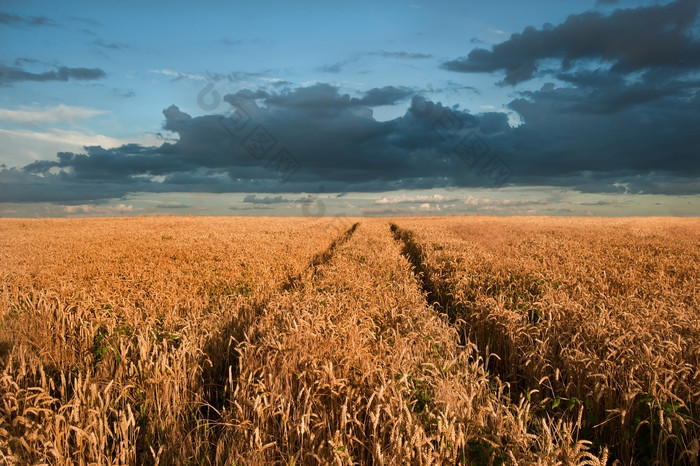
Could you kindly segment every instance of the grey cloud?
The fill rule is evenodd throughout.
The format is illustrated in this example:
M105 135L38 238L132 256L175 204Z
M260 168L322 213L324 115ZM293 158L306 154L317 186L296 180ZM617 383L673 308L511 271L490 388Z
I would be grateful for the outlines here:
M259 198L254 194L245 196L243 202L247 203L258 204L266 204L285 203L289 203L294 201L284 198L282 195L278 196L270 197L272 196L267 196Z
M352 98L346 94L340 95L337 88L328 84L321 83L314 86L296 89L292 92L270 95L261 90L253 94L248 91L239 92L233 99L239 98L252 99L266 99L266 104L270 103L285 106L291 106L303 108L311 112L318 110L324 112L334 109L345 109L387 105L391 105L406 99L415 94L414 90L404 87L385 86L381 88L374 88L366 91L362 97Z
M313 193L372 192L453 187L494 187L486 169L495 160L507 165L513 173L507 183L522 186L564 186L590 192L700 193L700 159L697 154L700 120L694 100L680 98L661 107L659 100L647 101L609 113L582 112L577 108L591 97L587 90L546 86L512 101L509 107L520 114L523 125L512 128L503 112L475 114L413 96L405 115L383 123L374 119L368 103L377 95L395 95L395 88L389 86L355 99L326 83L274 93L246 90L223 97L232 106L227 114L192 117L174 105L164 110L164 128L179 137L154 148L131 144L116 148L86 147L83 153L59 153L55 159L36 161L20 169L0 169L0 182L9 188L0 191L0 202L56 201L71 202L124 197L137 192L169 192L250 193L243 202L263 206L291 201L282 193ZM278 193L260 197L253 193Z
M382 50L374 52L368 52L367 55L374 55L383 57L387 58L408 59L413 60L428 59L433 57L433 54L413 53L402 51L387 51Z
M186 113L180 111L179 107L172 105L163 111L163 115L165 116L167 122L172 122L180 120L191 120L191 116Z
M129 98L133 97L136 95L134 90L132 89L120 89L117 88L113 89L113 92L120 97Z
M99 21L89 18L85 18L73 16L71 16L67 18L71 21L87 24L89 24L93 26L101 26L101 24Z
M119 50L128 48L128 45L121 42L107 42L101 39L96 39L91 42L91 44L102 48L110 49L115 50Z
M110 182L106 180L94 180L90 182L78 182L66 174L57 174L45 173L40 176L36 176L24 170L12 168L0 171L0 186L8 188L0 190L0 202L44 202L69 203L80 203L87 200L96 201L123 197L129 192L138 192L149 191L148 186L135 184L127 185L120 182Z
M226 38L224 38L219 41L223 46L230 47L236 45L242 45L246 42L242 40L233 40Z
M62 172L61 176L76 181L91 181L107 180L127 184L137 184L144 181L135 177L142 175L160 176L175 171L183 171L197 168L197 165L159 153L167 143L159 148L145 147L135 144L128 144L118 148L104 149L99 146L84 147L86 154L77 154L69 152L59 152L55 161L35 161L23 167L23 171L28 174L46 174L52 169L66 169L70 170L70 176Z
M508 118L506 114L498 112L487 112L480 115L480 131L485 135L491 135L499 133L505 133L510 132L511 128L508 122Z
M626 109L657 102L659 106L669 104L674 105L689 100L700 88L700 79L676 79L676 76L658 72L654 70L648 70L640 76L639 81L634 83L629 83L620 75L596 71L581 71L574 73L560 73L557 78L575 85L578 94L586 98L575 100L569 108L577 112L604 114L615 113Z
M474 49L465 57L446 62L443 66L448 70L462 72L484 72L505 71L504 83L513 85L534 78L539 70L539 60L551 58L560 59L563 71L570 69L578 62L584 60L602 60L612 63L612 73L628 73L644 70L650 67L662 67L678 72L700 69L700 42L695 41L691 30L700 8L700 3L695 0L678 0L669 4L631 9L619 9L607 16L597 12L588 12L569 16L565 22L557 26L546 25L540 29L529 26L522 33L514 34L506 41L493 46L492 50Z
M509 106L519 113L525 124L513 129L506 138L496 138L492 140L495 149L509 155L508 160L518 182L529 184L543 183L577 187L584 191L596 192L601 191L618 192L622 183L629 183L628 190L636 192L679 192L693 188L684 181L700 175L700 159L696 149L700 141L700 136L692 129L700 124L700 117L689 99L680 99L664 104L658 101L623 107L616 112L597 113L580 109L589 108L591 96L587 90L545 87L542 91L527 94L527 98L513 100ZM668 180L676 179L680 185L674 189Z
M473 92L474 94L481 95L480 90L475 87L462 84L452 80L448 80L447 83L446 90L457 93L459 92L466 91Z
M335 63L323 65L320 69L325 72L330 73L337 74L341 72L345 66L358 60L358 56L353 58L336 62Z
M0 24L3 24L13 26L50 26L52 27L57 26L54 21L44 16L22 16L5 12L0 12Z
M218 41L218 43L226 47L238 46L250 44L262 45L270 42L265 39L258 37L251 38L245 39L232 39L225 37Z
M257 205L259 206L241 207L235 206L231 206L230 205L229 210L238 211L249 211L266 210L273 209L273 207L265 205Z
M61 67L54 71L49 71L41 73L32 73L17 67L10 67L0 64L0 85L7 85L16 82L32 81L37 82L80 80L97 80L105 77L106 73L102 70L98 68L85 68L79 67L75 68Z
M206 73L207 79L216 82L227 82L236 83L261 80L267 80L267 83L275 87L277 87L291 84L292 82L271 77L272 71L258 72L233 71L228 73Z
M584 206L600 206L613 205L618 204L618 201L613 199L610 199L606 200L602 200L595 202L583 202L575 203L575 205Z
M175 202L162 202L158 204L157 203L156 208L169 209L179 209L190 208L193 206Z
M512 167L514 184L533 185L542 184L571 187L586 192L617 192L682 194L698 192L697 178L700 174L700 159L698 155L700 116L697 111L700 93L700 43L691 32L700 8L698 1L679 0L668 4L615 11L608 16L595 12L573 15L558 26L547 25L540 29L529 27L490 50L476 49L466 58L449 62L445 66L449 69L468 72L505 71L505 83L515 84L533 77L551 74L568 85L561 88L549 83L537 91L520 92L521 97L510 102L509 107L518 113L524 124L516 128L508 128L503 116L480 114L481 128L492 153L497 153ZM561 59L559 70L540 69L540 59Z
M178 133L179 141L163 143L160 147L145 147L133 144L111 149L87 146L84 153L59 153L54 160L36 161L19 170L12 169L1 172L7 180L23 180L23 189L2 192L3 201L98 199L125 196L133 192L318 192L377 191L389 189L426 188L464 183L470 176L460 160L451 156L453 144L445 141L432 129L433 122L418 116L410 108L404 116L388 122L374 121L371 110L357 98L352 99L326 83L272 94L248 91L225 96L226 101L245 106L251 121L245 131L238 133L230 129L220 115L207 115L193 118L174 106L164 110L164 129ZM299 163L298 173L285 182L280 176L280 168L272 158L284 150ZM261 127L272 139L273 144L265 154L257 153L252 132ZM255 105L256 98L264 98L265 108ZM444 161L436 163L438 154L445 154ZM382 92L367 94L373 99ZM382 90L392 94L394 87Z
M44 66L55 67L55 64L28 57L19 57L15 59L14 64L17 67L21 66L24 64L39 64Z
M399 101L405 100L416 92L410 88L402 87L386 86L381 88L374 88L366 92L364 96L357 100L360 104L370 106L392 105Z
M356 53L346 59L321 66L319 70L329 73L337 74L343 70L347 65L359 61L362 57L369 56L378 56L384 58L411 60L419 60L428 59L434 57L431 54L417 53L402 51L394 51L378 50L380 51L375 51Z
M377 208L371 207L373 208L366 208L361 211L363 216L372 217L390 217L409 216L416 215L416 211L408 208L403 207L397 208L384 208L386 207Z

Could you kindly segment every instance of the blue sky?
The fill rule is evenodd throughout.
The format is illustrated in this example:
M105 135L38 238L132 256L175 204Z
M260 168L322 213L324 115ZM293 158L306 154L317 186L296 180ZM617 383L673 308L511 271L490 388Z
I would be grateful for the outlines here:
M700 34L697 1L495 1L489 2L170 2L2 2L0 11L0 216L81 216L161 214L248 215L432 215L464 213L546 215L698 215L699 183Z

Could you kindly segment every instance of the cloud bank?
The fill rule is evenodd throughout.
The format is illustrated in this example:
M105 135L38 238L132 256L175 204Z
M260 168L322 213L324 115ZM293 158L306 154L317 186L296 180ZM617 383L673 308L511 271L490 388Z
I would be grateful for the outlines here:
M619 9L607 15L595 11L571 16L561 24L530 27L488 50L479 47L463 57L444 63L445 68L456 73L504 73L503 84L515 85L536 78L553 81L534 91L517 91L508 108L519 115L522 124L513 127L503 112L473 112L432 101L416 89L390 85L371 89L353 98L331 83L289 88L287 81L270 91L244 89L223 97L229 106L225 114L190 115L174 105L163 110L163 128L175 137L159 146L128 144L112 149L89 145L81 153L61 152L52 160L38 160L23 167L0 167L0 202L57 202L81 204L146 192L251 193L243 202L261 206L294 201L282 193L380 192L455 187L552 186L592 193L700 194L700 112L700 44L693 33L700 5L696 0L680 0L668 4L632 9ZM105 74L100 69L68 68L37 74L0 66L0 84L31 80L97 79ZM390 121L378 121L372 116L375 106L406 104L405 114ZM391 58L424 59L430 55L385 51L367 52ZM37 118L24 110L4 112L9 119ZM258 198L252 193L270 193Z
M533 78L546 72L542 63L546 59L560 60L560 71L565 72L574 69L577 64L584 61L599 60L611 64L609 72L618 75L653 69L653 74L675 74L697 69L700 65L700 42L695 40L692 30L700 8L700 3L695 0L679 0L672 3L632 9L617 9L608 17L597 11L572 15L563 23L557 26L546 25L540 29L531 26L489 50L479 48L472 51L465 57L445 62L443 66L448 70L467 73L505 71L504 83L514 85Z

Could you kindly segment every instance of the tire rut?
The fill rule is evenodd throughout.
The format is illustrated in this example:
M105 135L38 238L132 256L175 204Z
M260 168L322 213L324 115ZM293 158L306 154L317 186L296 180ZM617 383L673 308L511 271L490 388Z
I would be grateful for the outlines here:
M330 246L326 250L315 255L305 270L309 271L310 270L314 275L319 267L329 262L332 258L337 248L349 240L359 225L359 222L356 222L347 230L332 242ZM285 284L282 286L282 290L287 291L291 290L298 283L299 283L304 275L303 273L289 277Z
M466 322L461 316L470 314L469 310L454 301L451 291L447 289L438 282L425 264L425 255L423 247L418 241L412 231L404 229L392 223L390 227L395 239L404 244L402 252L412 265L415 273L425 292L428 304L432 304L436 311L446 316L449 322L458 332L460 345L466 345L469 340L468 335L479 324ZM485 367L489 372L510 385L511 395L520 396L526 396L529 388L523 384L521 380L513 379L503 365L498 357L493 361L488 350L488 342L479 342L478 347L482 357L485 362Z
M240 312L233 318L221 326L221 331L206 344L203 351L206 364L202 374L203 398L199 413L203 419L209 421L214 431L214 445L221 432L221 414L226 404L227 397L236 389L236 381L240 373L240 346L242 342L254 340L253 329L257 318L263 313L271 299L277 293L273 292L261 300L244 305ZM309 263L305 270L315 274L318 267L330 261L338 247L349 240L359 225L358 221L333 241L326 250L316 254ZM276 292L288 292L298 284L305 274L290 276Z
M397 225L392 223L390 227L392 234L396 240L403 244L402 253L410 262L426 296L427 303L435 308L440 313L447 315L451 324L455 324L457 316L453 308L451 296L445 292L435 281L425 265L423 248L415 238L413 232L401 228Z

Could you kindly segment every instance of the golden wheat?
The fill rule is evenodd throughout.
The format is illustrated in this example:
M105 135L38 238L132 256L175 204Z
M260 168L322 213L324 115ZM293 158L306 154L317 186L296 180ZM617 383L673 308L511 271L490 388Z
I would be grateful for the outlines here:
M4 370L0 385L2 396L0 424L0 450L7 463L44 462L57 464L170 462L187 457L192 461L208 457L214 431L207 413L219 384L212 376L204 377L219 362L225 324L236 320L249 305L277 289L290 274L301 273L313 256L326 248L337 233L325 223L298 220L186 219L159 218L155 219L3 221L0 251L3 257L0 347ZM313 241L299 238L312 231Z
M700 223L692 219L604 219L483 218L400 221L411 238L437 297L448 308L448 314L462 322L461 328L478 344L483 358L492 353L498 356L491 367L503 381L509 381L516 396L525 395L554 417L567 413L565 409L585 406L583 429L585 438L611 446L617 458L625 463L654 459L660 462L697 464L700 433L700 298L698 282L700 275Z
M698 339L697 298L698 224L691 221L599 221L581 225L546 219L397 219L393 221L361 219L160 218L64 220L3 220L0 224L1 291L0 296L0 457L4 463L101 464L606 464L611 458L600 433L615 433L608 442L620 459L635 458L640 435L652 435L660 459L675 458L690 463L697 458ZM617 434L633 427L637 430L627 442ZM649 407L649 415L638 422L641 407Z

